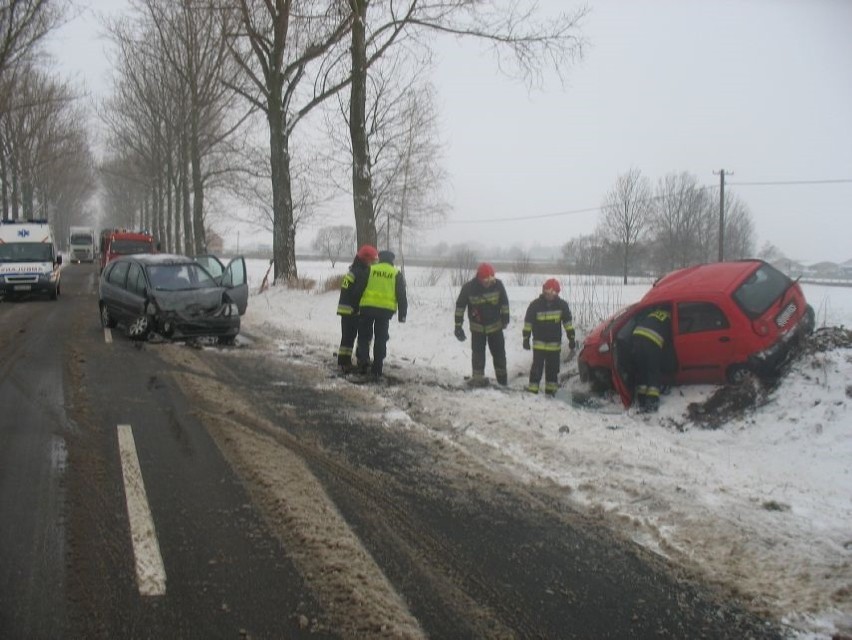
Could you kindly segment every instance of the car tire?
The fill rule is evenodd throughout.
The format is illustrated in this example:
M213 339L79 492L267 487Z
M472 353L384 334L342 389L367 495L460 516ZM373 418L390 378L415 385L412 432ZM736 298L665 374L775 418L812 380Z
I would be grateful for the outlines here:
M747 378L751 376L753 372L747 365L741 364L736 364L728 367L726 374L726 378L730 384L739 385L743 383Z
M231 336L219 336L217 339L217 344L225 346L233 346L236 341L236 334Z
M150 319L147 315L143 314L135 318L127 327L127 334L130 339L135 340L146 340L151 331L152 323Z
M810 335L814 332L816 324L815 312L812 306L809 303L806 308L805 317L804 315L803 322L805 323L804 332L805 335Z
M116 322L109 312L105 304L102 301L100 304L100 317L101 323L104 328L113 328L116 326Z

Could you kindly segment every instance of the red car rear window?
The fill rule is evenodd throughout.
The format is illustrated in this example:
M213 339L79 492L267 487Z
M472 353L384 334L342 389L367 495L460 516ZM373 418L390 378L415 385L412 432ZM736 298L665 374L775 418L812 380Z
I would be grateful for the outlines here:
M762 316L789 288L794 282L784 274L768 264L763 264L734 291L733 297L745 314L752 319Z

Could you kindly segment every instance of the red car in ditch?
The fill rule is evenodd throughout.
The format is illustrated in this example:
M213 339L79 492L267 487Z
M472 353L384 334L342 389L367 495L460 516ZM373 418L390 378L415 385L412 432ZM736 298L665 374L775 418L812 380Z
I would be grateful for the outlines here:
M652 308L664 307L672 313L672 345L666 345L664 375L667 384L738 383L749 372L762 377L773 376L786 360L798 339L814 330L814 310L807 303L799 283L762 260L742 260L698 265L675 271L660 278L639 302L625 308L596 327L585 339L578 357L580 379L599 388L616 387L626 407L632 402L632 383L631 340L636 318Z

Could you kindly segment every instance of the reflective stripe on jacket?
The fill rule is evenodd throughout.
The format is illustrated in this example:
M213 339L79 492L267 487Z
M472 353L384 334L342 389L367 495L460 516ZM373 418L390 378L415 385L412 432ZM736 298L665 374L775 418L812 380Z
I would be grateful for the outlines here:
M337 310L337 315L344 316L358 315L359 305L359 297L366 281L369 275L370 266L356 258L350 266L347 274L343 277Z
M478 279L474 278L463 285L456 303L454 316L455 326L462 327L466 309L471 332L490 334L502 331L504 327L509 324L510 314L508 296L502 282L498 279L489 287L484 286Z
M635 337L642 337L652 342L658 347L662 349L665 344L666 336L670 335L670 325L671 315L668 311L661 309L655 309L637 320L637 325L632 334Z
M525 317L525 321L522 332L523 338L528 338L532 335L532 346L534 350L547 351L560 351L563 329L568 338L574 338L575 334L570 307L564 299L557 297L550 302L542 294L529 304Z

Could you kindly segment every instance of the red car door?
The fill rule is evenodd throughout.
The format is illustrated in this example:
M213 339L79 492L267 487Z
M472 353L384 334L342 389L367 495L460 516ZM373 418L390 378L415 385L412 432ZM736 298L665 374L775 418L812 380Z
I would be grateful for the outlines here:
M728 366L732 363L735 340L735 331L723 309L716 301L704 300L700 301L679 302L676 306L673 336L675 352L679 366L674 379L677 384L716 383L724 382Z

